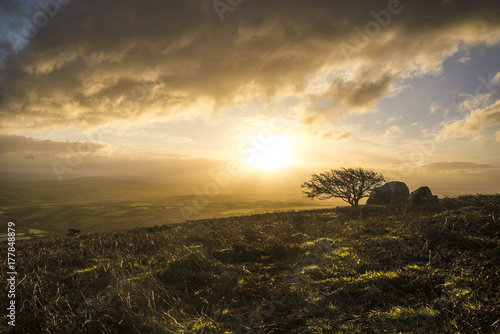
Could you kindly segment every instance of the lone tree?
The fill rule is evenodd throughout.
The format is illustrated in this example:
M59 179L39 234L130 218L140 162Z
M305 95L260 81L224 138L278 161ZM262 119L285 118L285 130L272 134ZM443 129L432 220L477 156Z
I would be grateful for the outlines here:
M314 173L309 181L304 183L300 186L309 190L303 191L307 198L317 198L321 200L328 199L333 197L342 199L357 208L360 199L364 197L368 197L371 190L382 185L386 180L384 176L371 170L360 168L343 168L325 172L318 175Z

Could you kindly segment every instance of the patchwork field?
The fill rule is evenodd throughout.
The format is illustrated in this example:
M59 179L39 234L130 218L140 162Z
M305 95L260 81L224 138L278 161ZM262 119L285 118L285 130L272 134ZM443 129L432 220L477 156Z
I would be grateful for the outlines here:
M326 208L334 207L331 202L323 202L300 199L290 199L285 196L268 194L264 195L233 195L223 194L203 199L193 196L172 195L173 185L156 185L120 180L97 178L88 178L65 181L61 183L52 181L32 182L1 182L0 203L0 218L4 221L12 221L26 234L19 237L29 238L41 236L66 234L70 228L86 232L102 232L160 225L180 223L187 220L213 218L279 211ZM5 232L0 235L0 241L4 241L6 237Z

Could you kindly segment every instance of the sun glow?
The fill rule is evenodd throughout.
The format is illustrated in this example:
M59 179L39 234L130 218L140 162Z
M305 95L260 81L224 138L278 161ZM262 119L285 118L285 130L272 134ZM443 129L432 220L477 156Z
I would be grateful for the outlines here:
M266 137L258 136L252 136L247 139L253 145L246 150L247 156L244 162L248 165L255 168L267 170L276 170L282 168L291 164L290 153L290 141L284 134L270 134Z

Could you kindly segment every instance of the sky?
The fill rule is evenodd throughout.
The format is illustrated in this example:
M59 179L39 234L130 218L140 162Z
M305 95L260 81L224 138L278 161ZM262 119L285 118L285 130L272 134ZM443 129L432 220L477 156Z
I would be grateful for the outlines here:
M74 176L102 176L146 181L195 185L194 192L281 192L300 193L300 186L311 174L342 167L363 167L381 172L391 180L406 182L411 190L426 185L439 195L500 192L500 3L496 0L400 0L379 1L333 0L208 0L125 0L121 1L99 0L0 0L0 173L22 173L62 182Z

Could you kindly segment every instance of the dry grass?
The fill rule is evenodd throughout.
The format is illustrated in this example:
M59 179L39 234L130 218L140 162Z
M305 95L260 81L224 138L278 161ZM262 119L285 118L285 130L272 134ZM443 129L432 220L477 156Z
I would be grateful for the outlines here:
M44 238L17 242L18 306L15 333L235 333L500 333L500 195L471 195L443 199L438 206L430 208L393 208L356 211L348 208L267 214L221 219L196 221L182 224L108 233ZM1 308L7 308L7 297L3 288ZM4 320L0 331L9 331ZM6 247L2 244L2 254L6 255Z

